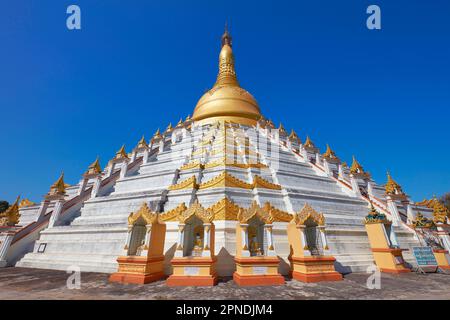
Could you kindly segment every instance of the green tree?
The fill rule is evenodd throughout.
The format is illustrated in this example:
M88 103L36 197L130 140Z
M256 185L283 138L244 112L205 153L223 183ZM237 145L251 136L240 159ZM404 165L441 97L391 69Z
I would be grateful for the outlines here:
M450 192L448 192L441 196L439 200L446 206L446 208L450 210Z
M0 213L3 212L8 209L9 205L10 204L6 201L0 200Z

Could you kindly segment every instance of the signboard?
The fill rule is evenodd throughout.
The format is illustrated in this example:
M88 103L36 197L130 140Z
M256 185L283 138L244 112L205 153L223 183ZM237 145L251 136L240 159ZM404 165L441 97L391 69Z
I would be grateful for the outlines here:
M265 266L257 266L253 267L253 274L256 275L260 275L267 274L268 270L266 269L269 269Z
M438 268L438 265L431 247L413 247L412 250L413 250L413 254L417 263L419 268L423 271L426 272L436 272Z
M199 275L199 269L198 267L194 267L190 266L188 267L184 267L184 271L185 275Z

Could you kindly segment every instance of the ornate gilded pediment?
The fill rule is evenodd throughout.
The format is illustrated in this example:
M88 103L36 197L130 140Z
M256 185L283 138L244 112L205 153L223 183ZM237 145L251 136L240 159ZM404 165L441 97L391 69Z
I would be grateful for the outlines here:
M293 217L294 216L285 211L280 210L274 207L268 202L266 202L263 207L263 210L269 214L273 219L274 222L290 222L292 219Z
M130 214L128 218L128 223L131 227L133 225L141 218L144 220L146 225L156 223L158 220L158 214L150 210L150 209L147 204L147 203L144 202L140 209L134 213L130 213Z
M240 208L239 212L238 213L237 218L239 222L244 224L249 222L253 217L258 217L262 221L267 224L271 224L274 220L274 219L269 213L264 210L258 205L256 201L253 201L250 207L247 209Z
M191 217L195 216L199 218L204 223L211 223L214 219L214 212L208 209L206 209L199 203L198 199L193 203L192 203L190 207L186 210L181 213L178 217L179 222L182 223L186 223Z
M305 225L306 221L310 219L316 223L317 225L321 226L325 225L325 218L323 214L319 213L315 210L307 203L305 203L304 207L297 213L295 213L292 219L296 225Z
M237 205L231 200L226 197L209 207L208 209L214 213L214 219L217 220L237 220L237 217L240 207Z

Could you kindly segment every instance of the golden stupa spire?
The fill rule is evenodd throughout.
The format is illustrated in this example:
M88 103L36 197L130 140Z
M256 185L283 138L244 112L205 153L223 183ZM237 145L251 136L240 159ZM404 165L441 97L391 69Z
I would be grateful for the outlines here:
M252 95L241 87L237 79L235 68L235 61L232 48L232 38L226 27L223 36L222 34L221 43L222 47L219 56L219 69L215 84L212 89L206 92L198 102L195 108L192 118L195 121L200 121L204 124L208 123L211 124L220 121L227 121L231 123L238 123L246 125L256 125L256 123L261 117L260 109L256 101Z
M232 38L227 29L227 25L225 25L225 29L221 39L222 47L219 57L219 71L216 82L214 87L223 86L235 86L239 87L239 85L236 74L235 70L234 57L232 50Z

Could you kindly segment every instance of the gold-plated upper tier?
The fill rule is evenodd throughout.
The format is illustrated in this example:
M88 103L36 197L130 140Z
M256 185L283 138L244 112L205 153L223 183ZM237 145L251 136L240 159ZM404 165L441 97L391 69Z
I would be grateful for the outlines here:
M219 71L216 82L212 89L205 93L198 102L195 108L193 116L193 121L198 121L203 124L212 123L218 120L224 120L247 125L254 125L261 116L260 109L254 97L240 86L236 76L234 61L234 56L232 50L232 38L226 29L222 37L222 48L219 57Z

